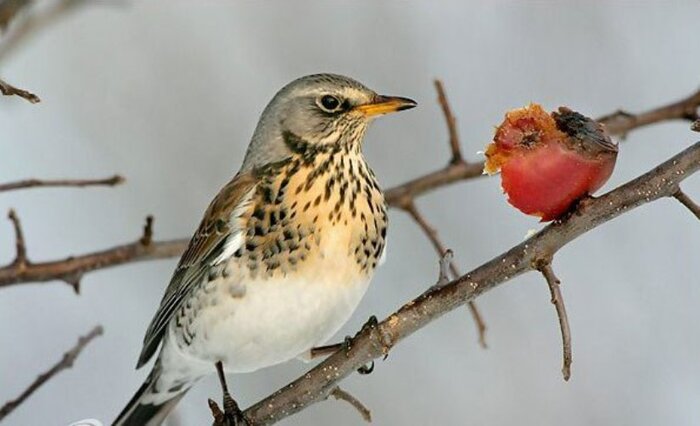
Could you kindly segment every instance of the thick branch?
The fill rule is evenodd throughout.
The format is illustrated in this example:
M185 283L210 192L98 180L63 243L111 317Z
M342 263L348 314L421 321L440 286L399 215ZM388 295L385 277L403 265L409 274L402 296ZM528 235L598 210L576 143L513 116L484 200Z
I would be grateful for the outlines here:
M101 326L95 326L89 333L84 336L80 337L76 345L63 355L62 359L47 371L37 377L35 381L16 398L5 403L0 409L0 422L4 418L20 405L38 389L45 383L60 372L71 367L84 348L95 338L103 334L103 330Z
M36 103L40 102L40 98L36 95L26 90L18 88L0 79L0 93L6 96L17 96L23 98L31 103Z
M571 373L572 354L571 343L571 336L568 318L566 311L564 302L560 287L561 282L556 276L551 266L550 260L546 259L538 263L537 268L543 275L549 287L551 298L551 303L555 305L561 331L563 347L563 362L562 373L565 381L569 380Z
M680 182L700 169L700 142L689 148L647 173L598 198L587 199L567 218L549 225L532 237L499 256L444 286L428 292L411 301L374 327L366 327L353 338L349 349L334 354L299 378L245 411L246 416L257 425L271 424L297 412L316 402L325 399L337 383L368 362L385 355L400 341L446 313L505 282L519 275L537 268L538 263L550 258L562 247L583 234L637 207L675 193Z
M115 175L108 178L100 179L66 179L52 180L30 179L0 184L0 192L39 187L75 187L98 186L114 186L123 183L125 180L121 175Z

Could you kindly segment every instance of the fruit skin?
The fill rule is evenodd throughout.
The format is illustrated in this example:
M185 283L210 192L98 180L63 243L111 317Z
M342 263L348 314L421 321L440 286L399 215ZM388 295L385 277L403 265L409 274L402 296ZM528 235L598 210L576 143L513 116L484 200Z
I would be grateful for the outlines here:
M538 104L532 104L527 107L508 112L503 123L497 128L494 140L487 148L485 172L491 174L501 171L502 189L507 195L509 203L524 213L540 217L542 221L550 221L562 217L579 200L593 193L605 184L611 175L616 161L618 150L600 124L563 106L557 113L547 114Z

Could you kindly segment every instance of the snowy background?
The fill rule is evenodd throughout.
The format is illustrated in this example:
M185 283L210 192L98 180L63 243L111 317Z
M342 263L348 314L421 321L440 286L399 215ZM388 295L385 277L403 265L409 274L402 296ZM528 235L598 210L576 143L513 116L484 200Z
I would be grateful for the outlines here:
M382 93L408 96L420 102L417 109L376 121L368 134L365 153L385 188L443 166L448 157L445 125L436 101L431 79L442 77L456 114L466 155L476 159L505 111L537 100L550 110L563 103L595 117L622 107L635 112L685 96L700 85L699 2L424 2L364 1L229 2L141 1L89 4L29 40L2 63L1 77L42 97L38 106L10 97L0 101L0 182L29 177L99 177L122 173L128 182L116 188L38 189L1 194L0 211L16 208L24 224L30 259L40 261L104 248L136 239L147 214L154 214L157 239L189 237L210 199L237 168L262 108L281 86L300 75L324 71L348 74ZM465 308L453 312L402 342L370 376L353 376L343 385L372 409L376 425L591 425L700 425L700 261L700 225L678 202L663 200L629 213L567 246L555 259L572 324L574 359L572 381L562 382L560 335L545 283L536 273L520 277L477 300L488 324L488 350L478 347L475 328ZM138 387L148 371L133 371L144 333L177 260L173 259L125 266L86 275L79 297L62 283L13 286L0 290L0 403L15 396L96 323L105 326L105 335L89 345L72 370L59 374L5 420L4 425L63 425L89 416L110 422ZM535 219L521 215L505 203L495 177L452 186L422 197L418 204L453 249L462 271L473 268L522 240L528 229L541 227ZM383 317L436 281L436 255L417 227L402 212L390 212L389 255L357 313L338 337L354 332L371 313ZM608 189L642 173L699 139L678 121L633 132L624 145ZM245 407L301 374L307 366L292 362L228 381ZM360 425L359 415L345 403L328 400L284 421L284 425ZM203 425L210 421L205 398L220 395L213 376L192 389L176 410L180 425ZM15 255L10 222L0 223L0 258L3 264ZM686 182L685 191L700 199L700 179Z

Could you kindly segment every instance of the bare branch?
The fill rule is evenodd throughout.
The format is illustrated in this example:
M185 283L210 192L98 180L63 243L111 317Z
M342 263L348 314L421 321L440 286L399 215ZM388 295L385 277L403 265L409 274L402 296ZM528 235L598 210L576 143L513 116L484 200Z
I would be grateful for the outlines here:
M435 229L430 225L424 217L417 209L414 203L410 202L402 208L410 215L423 231L430 241L436 251L441 258L446 254L448 250L440 240ZM473 301L468 301L467 306L477 327L479 343L482 348L487 348L486 337L486 332L487 328L482 316L476 305ZM451 259L448 264L453 277L456 278L461 275L453 260Z
M562 294L560 288L561 281L556 276L551 266L551 260L541 260L536 266L546 280L551 294L551 303L555 305L560 327L562 337L563 355L563 362L562 373L565 381L569 380L571 373L572 354L571 343L571 336L569 323Z
M672 196L685 206L685 207L699 219L700 219L700 206L696 203L686 194L679 188L677 191L672 194Z
M689 96L676 102L657 108L637 114L633 114L620 110L608 115L596 119L605 125L606 129L610 134L617 135L624 138L628 132L637 128L664 121L677 120L685 120L694 121L699 119L698 110L700 107L700 89Z
M16 398L5 403L0 409L0 421L12 412L45 383L61 371L71 368L83 349L95 338L103 334L103 328L100 326L95 326L89 333L84 336L80 337L76 345L63 355L62 359L47 371L37 377L35 381Z
M358 412L367 423L372 423L371 412L364 404L351 394L337 386L330 391L329 396L331 396L338 400L341 400L347 402L358 411Z
M105 250L55 261L35 263L27 261L25 267L20 267L14 262L0 269L0 287L17 284L61 280L68 283L76 289L77 285L84 274L96 270L133 262L168 258L181 255L189 241L187 239L156 242L152 241L152 223L149 227L148 220L144 229L145 233L137 241Z
M34 104L40 102L40 98L36 95L26 90L18 88L0 79L0 93L6 96L17 96L22 98Z
M99 186L113 186L121 184L126 180L121 176L115 175L108 178L100 179L66 179L52 180L30 179L0 184L0 192L39 187L76 187Z
M365 327L354 337L348 350L335 353L299 378L246 410L246 417L257 425L272 424L326 398L339 382L363 365L386 354L400 341L446 313L509 280L526 272L534 270L542 260L550 259L561 248L585 233L639 206L673 194L683 180L700 170L700 141L643 175L597 198L585 199L569 217L551 224L522 243L444 286L424 294L409 302L375 326Z
M460 142L457 129L456 119L452 112L451 108L446 96L442 81L437 78L434 83L438 96L438 102L443 112L448 130L449 138L449 143L451 150L451 164L458 164L464 162L461 150Z

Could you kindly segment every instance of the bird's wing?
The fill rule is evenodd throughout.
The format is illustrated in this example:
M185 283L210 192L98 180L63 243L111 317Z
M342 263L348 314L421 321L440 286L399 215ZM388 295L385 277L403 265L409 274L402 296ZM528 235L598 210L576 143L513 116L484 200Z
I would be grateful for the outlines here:
M193 288L202 281L212 266L231 256L242 244L243 236L239 218L249 205L256 185L256 179L253 172L237 175L227 184L222 189L208 207L200 224L182 256L158 309L147 330L142 351L137 364L137 369L145 364L153 355L161 341L167 326L173 316L189 296Z

